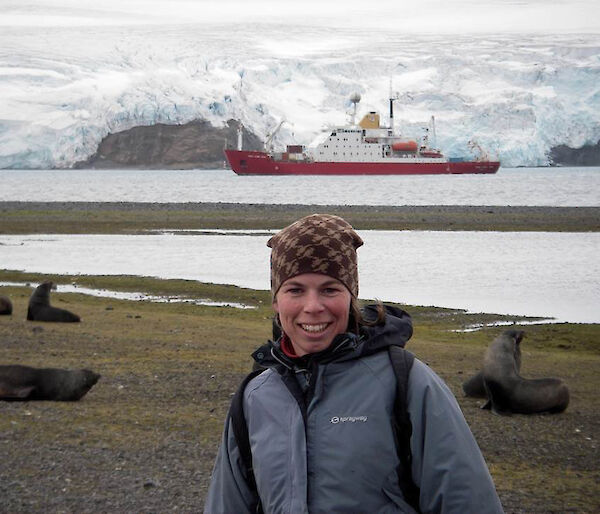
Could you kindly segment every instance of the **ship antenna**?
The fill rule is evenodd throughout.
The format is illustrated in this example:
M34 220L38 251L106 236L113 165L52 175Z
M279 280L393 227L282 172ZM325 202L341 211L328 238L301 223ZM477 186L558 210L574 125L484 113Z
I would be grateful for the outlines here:
M353 111L351 123L353 125L355 125L355 121L357 108L357 104L361 101L361 95L358 93L353 93L350 98L350 101L353 105Z

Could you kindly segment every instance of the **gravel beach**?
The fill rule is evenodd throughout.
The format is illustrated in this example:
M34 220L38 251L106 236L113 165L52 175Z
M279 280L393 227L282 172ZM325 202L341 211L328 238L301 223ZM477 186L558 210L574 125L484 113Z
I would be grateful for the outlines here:
M460 206L364 206L273 204L191 203L69 202L0 202L0 233L133 233L150 229L169 228L173 229L226 228L261 229L280 228L304 215L320 212L327 212L342 216L358 229L403 230L549 231L585 232L600 231L600 207Z

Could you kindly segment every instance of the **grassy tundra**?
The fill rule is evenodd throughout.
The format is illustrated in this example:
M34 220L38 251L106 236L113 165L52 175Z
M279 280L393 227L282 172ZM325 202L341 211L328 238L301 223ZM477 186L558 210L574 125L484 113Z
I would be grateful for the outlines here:
M0 281L31 285L0 286L0 293L13 299L13 316L0 316L0 364L23 364L42 367L91 368L103 377L80 402L0 402L0 512L153 512L201 510L229 401L240 380L251 367L250 352L269 337L272 328L269 292L188 281L130 277L55 276L0 270ZM453 390L485 456L507 512L599 512L600 455L596 430L600 424L600 401L597 394L600 381L600 325L572 324L519 325L527 319L428 307L403 306L413 317L415 332L407 347L442 376ZM473 324L509 320L524 329L522 376L529 378L552 376L563 379L570 388L571 402L564 414L500 417L479 409L483 401L462 397L461 382L478 370L486 347L505 327L489 327L476 331L462 331ZM218 222L185 224L149 207L155 217L149 227L138 210L119 209L113 224L101 211L90 211L77 222L78 212L67 207L55 215L64 231L95 232L94 219L109 232L131 232L151 228L211 228ZM73 282L87 287L243 303L253 308L243 309L171 302L129 301L60 292L60 285ZM59 284L59 290L51 294L51 303L81 315L82 323L60 324L25 321L27 306L32 287L49 278ZM38 225L22 206L12 210L3 205L1 233L51 232L47 220ZM271 220L245 228L283 227L288 218ZM242 227L232 221L228 228ZM367 222L360 228L375 228Z

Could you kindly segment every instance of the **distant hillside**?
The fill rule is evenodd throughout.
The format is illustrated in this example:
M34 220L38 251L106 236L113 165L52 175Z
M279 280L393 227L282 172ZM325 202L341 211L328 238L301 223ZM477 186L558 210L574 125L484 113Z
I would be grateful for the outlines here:
M551 163L555 165L574 166L600 166L600 140L594 145L585 145L579 148L574 148L564 145L560 145L552 148L551 150L550 157Z
M114 168L163 169L206 169L223 167L225 159L223 151L226 147L235 148L237 144L237 120L228 120L226 127L216 128L206 121L198 120L182 125L157 124L146 126L140 126L106 136L101 142L95 154L86 160L77 162L73 167L78 169L93 168L101 169ZM549 155L550 165L575 166L600 166L600 141L595 145L585 145L579 148L573 148L566 145L559 145L552 148ZM244 150L259 150L263 148L263 142L253 133L243 128L243 140Z
M221 168L225 160L223 152L225 147L235 148L237 143L237 121L229 120L226 127L218 128L205 121L196 121L181 125L158 124L147 126L140 126L106 136L101 142L95 154L86 160L75 164L74 168L125 168L170 169ZM243 128L244 149L258 150L263 148L262 141L252 133Z

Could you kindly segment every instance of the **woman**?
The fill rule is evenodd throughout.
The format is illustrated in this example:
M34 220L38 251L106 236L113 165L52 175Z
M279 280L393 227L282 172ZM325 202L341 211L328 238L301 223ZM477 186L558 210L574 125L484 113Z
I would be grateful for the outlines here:
M263 511L270 513L354 513L429 512L494 513L503 512L486 464L453 395L438 376L416 358L408 375L407 408L412 426L410 449L412 459L409 470L402 469L393 422L396 380L387 349L392 345L403 346L413 333L409 315L398 309L379 307L376 321L366 321L358 308L358 277L356 249L364 242L346 221L334 215L317 214L300 219L274 236L267 242L271 250L271 287L274 310L283 335L253 354L267 370L250 380L243 391L243 406L249 437L255 481L249 477L228 416L205 507L205 513L235 513ZM400 483L400 475L408 472L419 491L414 509Z

